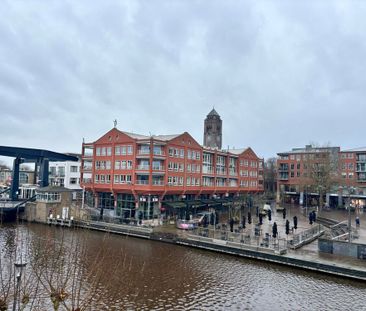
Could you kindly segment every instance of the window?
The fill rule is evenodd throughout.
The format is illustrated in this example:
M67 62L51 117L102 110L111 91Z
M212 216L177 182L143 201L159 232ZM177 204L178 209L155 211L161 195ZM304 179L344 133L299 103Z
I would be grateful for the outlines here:
M291 172L291 177L294 177L294 172Z
M70 166L70 172L78 172L78 167L76 166Z
M99 183L99 175L95 175L95 183Z
M200 152L197 151L196 154L196 160L200 160Z
M114 183L118 184L120 182L119 175L114 175Z
M127 169L132 169L132 166L133 164L131 160L130 160L128 161L127 162Z
M179 163L179 171L182 172L184 171L184 164L183 163Z
M184 149L180 149L180 158L184 158Z
M187 164L187 172L191 172L191 164Z
M77 184L77 178L70 178L70 184L75 185Z
M301 160L301 155L296 155L296 160L299 161Z
M174 153L174 149L173 148L169 148L169 156L172 157L173 157Z
M127 147L127 151L128 155L132 155L133 153L133 146L132 145L128 145Z
M248 160L244 160L244 166L248 167L249 163L249 161Z
M297 170L300 170L300 163L297 163Z
M297 171L296 176L299 177L300 177L300 173L301 172Z
M115 161L115 166L113 167L117 170L119 170L121 167L121 162L119 161Z
M348 174L348 178L352 179L354 175L352 172Z
M102 147L101 150L101 155L104 156L106 155L106 147Z
M107 155L110 156L111 156L112 152L112 147L107 147Z
M101 154L101 149L102 148L98 147L96 149L96 156L100 156Z
M187 158L190 159L191 159L191 150L188 150L187 153Z
M169 162L168 167L168 171L172 171L173 169L173 162Z
M126 146L121 146L121 155L126 155Z
M111 169L111 161L106 161L106 167L105 165L106 169Z
M293 155L290 155L290 160L295 160L295 155L291 154Z
M189 177L187 177L186 181L186 185L189 186L190 186L191 182L191 178Z
M291 164L290 166L291 170L294 170L294 164Z
M115 155L120 155L121 153L121 147L120 146L116 146L115 149Z
M110 175L106 175L106 183L109 184L111 179L111 176Z
M349 163L348 166L348 168L349 170L353 170L354 166L353 163Z

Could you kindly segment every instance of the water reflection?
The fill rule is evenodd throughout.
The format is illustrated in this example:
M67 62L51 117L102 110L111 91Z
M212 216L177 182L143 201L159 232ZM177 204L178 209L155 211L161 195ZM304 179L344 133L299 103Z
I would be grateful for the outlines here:
M262 262L145 240L113 235L106 238L105 234L98 232L88 232L88 234L82 233L85 237L86 246L81 259L84 265L89 269L96 265L103 271L104 278L100 276L98 294L102 295L102 300L96 300L90 310L112 309L117 310L283 310L365 310L364 295L366 287L364 283L289 268ZM29 230L29 235L35 238L51 237L60 240L62 236L72 241L72 230L31 224L23 230ZM6 230L1 230L2 242L7 235ZM95 256L103 250L103 256ZM89 275L89 282L94 277Z

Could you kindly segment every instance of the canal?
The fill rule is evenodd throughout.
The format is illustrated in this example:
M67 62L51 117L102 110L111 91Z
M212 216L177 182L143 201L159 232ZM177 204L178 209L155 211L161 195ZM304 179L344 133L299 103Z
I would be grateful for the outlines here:
M86 310L331 310L366 310L365 292L366 284L361 282L319 274L262 262L146 240L83 230L64 229L35 224L14 226L10 225L0 227L1 259L1 274L3 283L12 272L14 262L27 262L18 285L17 296L13 294L16 282L14 277L8 295L4 296L6 287L2 286L0 299L7 300L7 305L10 310L15 300L18 305L25 303L25 310L52 310L54 293L63 293L59 299L60 310L77 310L76 306L87 306Z

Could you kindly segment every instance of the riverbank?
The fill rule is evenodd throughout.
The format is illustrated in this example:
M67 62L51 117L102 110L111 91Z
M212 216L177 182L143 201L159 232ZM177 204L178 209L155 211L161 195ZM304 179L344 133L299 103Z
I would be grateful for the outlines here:
M366 281L366 265L364 261L340 256L334 256L327 254L323 255L314 251L316 241L312 242L309 246L298 250L291 250L289 253L280 255L261 247L255 247L233 242L207 238L190 234L185 231L179 231L168 226L156 229L100 222L76 222L75 225L82 228L125 235L133 237L141 238L183 246L207 250L225 254L232 255L270 262L300 269L309 270L358 280L362 281Z

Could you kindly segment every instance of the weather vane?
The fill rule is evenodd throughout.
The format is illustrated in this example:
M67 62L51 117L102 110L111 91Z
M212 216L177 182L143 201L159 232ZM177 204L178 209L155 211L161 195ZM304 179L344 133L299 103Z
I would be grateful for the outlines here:
M117 124L117 120L116 118L113 122L114 124L114 128L116 128Z

